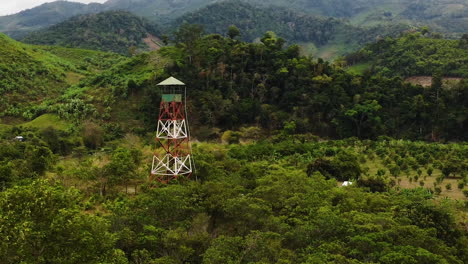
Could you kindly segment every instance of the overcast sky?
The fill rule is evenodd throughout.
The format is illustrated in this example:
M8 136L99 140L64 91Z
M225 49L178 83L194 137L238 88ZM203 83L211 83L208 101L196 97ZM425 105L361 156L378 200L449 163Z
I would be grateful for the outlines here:
M54 2L54 0L0 0L0 16L5 15L13 14L26 9L29 9L47 2ZM88 3L95 2L102 3L106 1L107 0L70 0L70 2L75 2Z

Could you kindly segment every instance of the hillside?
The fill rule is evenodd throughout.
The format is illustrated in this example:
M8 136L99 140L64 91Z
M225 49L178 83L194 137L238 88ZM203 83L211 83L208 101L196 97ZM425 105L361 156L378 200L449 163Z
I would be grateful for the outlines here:
M73 87L73 96L59 98L57 107L50 107L50 111L76 122L85 117L78 115L75 109L61 107L79 102L92 110L84 116L94 116L101 125L110 129L109 135L120 135L125 132L143 133L152 131L159 104L158 90L153 87L160 80L171 75L185 80L194 88L189 89L189 110L193 117L194 133L199 133L201 140L218 135L219 131L254 125L271 132L281 128L287 121L296 123L298 132L303 133L307 131L322 136L337 138L353 136L361 138L374 138L383 133L391 137L418 139L466 139L463 128L468 120L462 118L466 107L463 97L456 95L466 90L466 82L460 82L453 87L448 87L440 101L433 101L434 90L424 90L420 87L409 85L394 75L370 75L356 76L343 70L340 66L323 61L301 56L297 45L285 46L283 41L269 33L262 36L260 43L248 43L216 35L196 35L196 26L184 25L181 31L185 34L175 46L162 48L159 52L143 53L95 75L83 79ZM445 110L438 113L437 119L431 118L442 102ZM417 108L421 100L425 102L426 108ZM406 112L407 107L415 107L414 112Z
M468 31L468 2L464 0L429 0L425 1L413 0L325 0L302 0L294 1L276 0L270 1L256 0L249 2L260 4L264 6L274 5L297 10L304 12L326 16L337 17L349 19L353 24L363 26L369 26L379 24L386 24L398 22L405 22L416 26L427 25L439 32L452 33L456 33L460 34Z
M468 31L468 3L463 0L432 0L428 1L410 0L326 0L306 0L289 1L281 0L268 1L262 0L244 1L261 8L290 9L311 15L316 15L346 19L356 26L362 26L391 25L397 23L404 23L416 26L428 25L435 30L451 36L457 37L461 34ZM46 27L63 21L71 17L79 14L94 13L107 10L125 10L147 18L152 21L164 24L169 24L181 16L212 4L222 2L214 0L188 0L184 1L172 0L110 0L101 5L97 4L86 5L60 1L46 4L9 16L0 17L0 31L15 37L21 36L28 31Z
M226 35L228 27L234 24L240 31L240 38L247 41L259 40L265 32L272 31L289 43L300 43L304 46L314 46L313 50L305 53L315 56L319 55L327 60L359 48L362 44L375 41L376 37L389 36L396 36L409 27L403 24L385 25L365 28L353 26L342 20L329 17L315 16L287 9L269 8L259 8L241 1L225 1L213 4L178 18L171 28L177 28L184 23L197 24L202 26L207 33L214 33ZM328 55L323 51L335 49Z
M386 38L369 45L357 52L347 56L348 63L352 65L366 64L373 73L381 73L388 76L398 75L404 77L419 75L433 75L439 72L442 75L456 77L468 77L468 35L459 40L440 39L437 35L426 31L424 36L419 32L415 33L411 33L399 38Z
M442 138L463 140L467 135L463 133L467 120L463 115L466 109L464 98L456 95L465 91L467 82L460 82L447 90L438 102L433 100L434 89L425 91L420 87L408 85L392 71L374 76L369 74L357 77L328 62L300 56L299 47L295 45L284 47L284 42L269 32L263 36L260 43L248 43L216 35L196 36L194 26L185 25L181 32L185 32L176 46L163 48L158 52L144 53L128 60L122 60L111 56L103 61L121 60L104 71L90 72L88 66L76 66L80 60L87 64L88 59L69 56L63 59L47 55L47 61L53 61L45 67L27 68L22 75L14 74L9 61L4 64L8 77L5 81L17 95L4 97L8 104L3 104L12 109L5 112L5 116L32 118L46 112L58 114L72 122L80 122L84 117L95 116L115 133L119 134L129 130L140 133L152 130L159 103L155 82L171 74L189 82L194 89L188 91L191 97L189 107L193 114L192 122L206 139L221 131L242 126L257 125L268 131L273 131L282 127L285 122L296 121L298 132L310 131L321 136L336 137L356 136L360 138L373 138L383 133L390 136L415 139ZM37 92L49 96L67 94L50 102L19 106L14 106L32 99ZM61 55L63 48L44 48L39 51ZM33 47L11 41L8 42L23 47L29 52ZM408 102L417 112L407 113ZM426 108L416 108L421 100L425 102ZM90 109L84 115L76 109ZM19 61L31 58L27 56L14 60ZM438 113L441 103L445 111ZM451 63L458 66L456 57ZM429 118L436 113L437 119ZM22 64L17 69L28 67ZM392 96L387 95L391 87ZM57 86L53 93L48 91ZM24 75L32 78L20 78Z
M82 78L90 76L120 60L119 55L83 50L73 50L59 47L55 48L27 45L13 40L3 34L0 34L0 74L2 77L0 80L0 112L2 117L14 116L15 117L23 117L27 119L35 116L37 111L46 111L47 106L32 112L28 110L32 107L36 107L47 101L65 93L68 87L76 83Z
M182 23L197 24L202 25L206 32L211 33L225 34L230 25L234 25L240 29L241 33L241 38L250 42L260 38L266 31L272 31L290 42L307 41L313 42L318 45L324 44L328 42L340 31L352 28L341 21L337 19L306 15L289 10L285 10L274 8L266 8L262 9L241 1L223 1L225 2L216 3L191 13L186 14L177 19L173 28L179 27Z
M103 10L101 4L89 4L87 5L79 3L64 1L57 1L55 2L47 3L18 13L13 15L5 16L0 16L0 31L16 39L20 38L29 32L50 26L61 22L71 17L82 14L87 14L100 12Z
M24 37L22 41L26 43L48 45L57 45L62 46L115 52L128 55L131 47L137 48L141 50L148 50L154 46L158 47L156 35L160 35L159 29L154 25L143 19L124 11L109 11L96 14L83 15L72 18L46 29L31 33ZM153 43L155 45L149 45L145 42Z
M218 0L182 0L184 1L176 0L109 0L104 4L107 9L127 10L139 15L146 17L151 20L156 22L167 23L184 14L206 6L213 3L218 2Z

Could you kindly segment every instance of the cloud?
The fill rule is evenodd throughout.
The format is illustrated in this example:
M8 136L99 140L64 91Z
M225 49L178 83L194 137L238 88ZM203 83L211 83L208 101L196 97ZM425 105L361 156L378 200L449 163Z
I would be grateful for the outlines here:
M52 0L15 0L13 1L2 1L1 5L0 6L0 16L18 13L19 12L23 10L32 8L40 5L47 2L55 2ZM105 0L74 0L70 2L75 2L88 3L95 2L102 3L107 1Z

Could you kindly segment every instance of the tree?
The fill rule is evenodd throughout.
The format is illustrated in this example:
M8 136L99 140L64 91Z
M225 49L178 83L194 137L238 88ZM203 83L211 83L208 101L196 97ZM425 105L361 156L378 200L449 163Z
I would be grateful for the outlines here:
M13 168L12 164L0 164L0 190L2 190L6 187L8 187L14 182L15 178L13 174Z
M165 34L164 33L161 37L162 40L164 45L167 46L169 43L169 37Z
M468 189L465 189L462 191L465 197L468 198Z
M52 165L53 161L52 151L48 148L43 146L27 145L25 152L25 157L27 161L27 165L30 169L30 173L35 173L38 175L44 175L47 169Z
M356 156L349 153L342 152L332 159L319 158L314 161L307 166L307 175L312 176L315 172L319 172L328 179L333 178L342 181L354 179L358 179L362 172L362 170Z
M370 191L375 192L384 192L388 190L388 187L386 182L383 177L375 176L369 176L365 177L360 177L357 182L360 187L366 187L370 189ZM410 182L411 180L413 178L410 178Z
M445 185L446 189L447 190L451 190L452 188L452 187L451 183L448 183Z
M45 181L39 180L25 186L17 186L0 193L0 234L3 238L0 242L0 252L2 256L2 263L104 263L126 263L125 256L118 250L114 249L115 238L108 230L108 222L100 217L80 212L81 200L78 190L72 189L66 190L58 185L50 185Z
M222 134L221 139L223 143L232 144L238 144L240 139L241 133L236 131L227 130Z
M102 128L98 125L94 123L88 121L83 124L82 136L85 146L91 149L95 149L100 147L104 144L103 132Z
M383 107L375 100L368 100L362 103L360 103L355 105L350 109L345 112L345 116L351 120L354 124L356 131L357 137L361 137L362 132L363 128L367 128L370 131L375 131L379 129L381 124L381 120L377 112Z
M204 31L202 26L198 25L192 25L187 23L183 23L178 29L175 34L175 40L178 45L182 47L186 52L188 56L190 64L192 63L195 52L197 41L201 39Z
M230 25L232 26L229 26L228 30L228 34L229 38L234 39L239 36L240 36L240 30L234 25Z
M212 241L210 246L203 255L203 264L233 263L239 263L242 259L242 252L245 243L243 238L239 237L229 237L221 236Z
M136 163L133 157L131 152L127 149L119 147L114 152L111 158L110 163L103 168L104 172L107 176L106 183L112 186L118 184L125 183L126 189L129 180L135 177Z

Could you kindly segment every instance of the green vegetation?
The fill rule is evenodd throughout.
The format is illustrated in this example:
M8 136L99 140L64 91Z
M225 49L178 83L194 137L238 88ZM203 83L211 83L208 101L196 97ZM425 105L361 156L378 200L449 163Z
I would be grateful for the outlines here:
M359 63L348 67L347 68L346 70L351 73L358 74L362 75L362 74L366 72L366 70L369 70L371 65L369 64L371 63Z
M145 50L149 50L143 39L160 35L159 29L144 19L138 17L128 12L120 11L109 11L96 14L78 16L70 19L46 29L31 33L24 37L22 41L33 44L53 45L115 52L128 55L131 47Z
M467 47L468 35L465 34L460 40L439 39L437 34L428 32L424 28L421 32L411 33L405 35L399 38L386 38L369 45L357 52L347 56L348 63L353 64L364 63L371 64L371 72L389 76L399 75L405 77L417 75L432 75L440 73L446 76L464 77L468 77L468 51Z
M48 96L57 96L66 86L65 78L66 72L74 70L72 65L64 61L59 60L58 58L39 49L16 42L10 39L4 35L0 33L0 54L1 58L0 65L0 71L2 78L0 81L0 109L4 115L14 115L18 109L15 105L40 100L40 98L44 99Z
M0 117L13 117L31 119L50 111L49 107L56 98L67 92L70 85L77 83L81 78L90 77L124 59L119 55L93 51L55 47L47 47L27 45L15 41L0 33L0 73L2 77L0 81Z
M314 15L309 15L296 11L274 7L260 8L242 1L223 1L208 6L195 12L186 14L177 19L173 24L177 27L185 23L202 25L207 33L224 34L229 25L234 25L241 30L240 38L250 42L260 38L266 31L272 31L289 43L303 42L305 46L314 45L318 47L319 51L312 50L306 53L329 59L351 52L365 43L373 42L378 36L398 36L403 30L409 29L407 25L399 24L370 27L359 27L353 26L339 19Z
M26 127L31 127L40 129L44 129L50 127L51 127L58 130L66 130L68 126L67 122L64 122L66 121L60 119L59 116L52 114L44 114L27 123L25 123L21 124Z
M167 185L146 182L147 165L151 157L150 147L133 135L108 145L106 152L93 151L93 155L83 155L83 146L73 145L66 160L55 159L63 150L49 150L66 135L51 138L52 127L47 133L28 131L24 143L11 140L14 130L2 134L0 169L4 188L0 195L0 235L10 238L0 243L3 262L31 261L35 263L92 263L96 262L119 263L184 263L216 263L261 261L265 263L308 263L323 260L357 263L392 263L406 259L412 263L463 263L468 257L466 250L467 232L462 228L466 213L461 196L456 196L459 201L442 198L462 191L446 187L454 180L466 181L466 164L459 161L467 159L468 148L467 144L442 144L391 140L361 141L355 139L322 141L307 135L292 134L287 126L272 138L246 144L223 145L211 143L198 143L193 147L198 169L192 180L183 180ZM422 170L427 187L406 186L409 179L416 177ZM440 171L452 167L450 175L441 179ZM354 181L352 186L344 187L336 180ZM245 132L238 132L241 140L251 136ZM431 176L425 175L426 168L435 168ZM38 255L44 247L55 249ZM39 180L45 173L49 181ZM368 163L378 167L370 169Z
M437 31L456 36L467 32L468 4L463 0L433 0L429 1L409 0L404 1L386 0L331 0L323 1L299 0L295 1L277 0L268 1L260 0L245 1L259 9L286 9L307 14L346 19L350 21L355 25L367 27L371 26L390 25L401 22L412 25L427 25ZM136 1L120 0L113 0L100 4L93 4L87 5L76 3L65 3L61 1L46 4L10 16L0 17L0 30L16 37L22 36L25 32L53 25L80 14L86 14L112 10L125 10L162 24L169 24L179 17L206 7L212 4L216 4L221 1L203 0L180 1L176 0L140 0ZM243 16L242 12L238 13L239 17ZM236 18L231 23L236 24ZM213 12L210 16L216 16Z
M468 84L465 80L444 86L441 72L436 72L431 87L414 86L391 74L356 73L345 68L343 59L333 63L302 55L298 45L285 46L286 41L272 32L264 33L257 44L240 41L243 32L236 27L225 27L227 37L215 34L205 35L200 26L184 24L175 32L174 45L128 58L111 53L21 44L1 35L0 69L9 90L1 94L11 111L2 111L0 130L0 237L0 258L2 263L364 263L421 263L459 264L468 262L467 201L468 146L466 142ZM168 184L148 181L149 168L155 148L153 139L161 95L155 84L172 75L187 83L189 123L195 142L192 146L196 169L190 179L182 178ZM33 89L42 80L45 89ZM342 186L342 181L352 181L352 186Z
M428 89L408 84L401 79L388 74L369 75L355 75L342 69L340 65L301 56L299 47L295 45L284 47L285 41L270 32L266 33L259 43L249 43L216 35L204 35L200 27L184 24L177 32L175 38L179 41L175 46L165 47L158 52L144 53L127 60L123 60L106 70L90 74L63 92L63 96L34 107L27 112L32 118L46 112L55 113L71 122L92 118L113 135L118 135L129 129L137 134L152 131L158 110L160 96L154 85L159 81L172 75L189 82L189 112L196 117L192 122L196 130L202 129L200 140L218 136L219 130L231 130L243 126L256 125L267 131L273 131L281 128L285 122L295 121L299 133L313 133L323 137L340 138L354 136L361 138L374 138L385 135L397 138L435 140L466 140L464 130L467 120L463 118L467 106L464 95L468 85L465 80L445 87L436 83Z
M292 42L302 41L311 42L317 45L323 45L330 41L339 30L350 30L351 28L341 21L337 19L327 18L315 16L309 16L288 10L284 10L276 8L270 8L262 9L241 1L228 1L214 4L192 13L187 14L177 19L176 25L180 25L184 22L202 25L207 33L224 33L229 26L233 24L240 29L242 39L250 42L262 36L264 32L273 31L283 38Z

